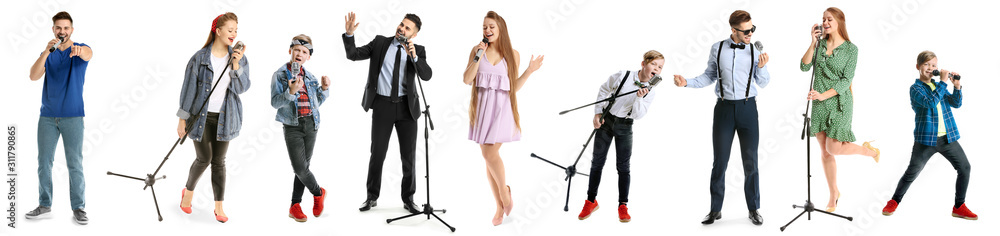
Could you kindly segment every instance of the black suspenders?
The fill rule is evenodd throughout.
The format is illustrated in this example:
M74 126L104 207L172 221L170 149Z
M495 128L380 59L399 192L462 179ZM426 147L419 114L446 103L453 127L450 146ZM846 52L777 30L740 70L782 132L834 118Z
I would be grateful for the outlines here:
M724 98L724 93L721 74L721 66L720 62L721 52L723 50L722 45L723 47L725 41L721 41L719 44L719 49L717 53L717 76L719 80L719 84L720 98ZM746 99L748 99L750 90L751 82L754 72L753 58L754 52L754 45L746 45L750 47L751 55L751 65L745 96Z

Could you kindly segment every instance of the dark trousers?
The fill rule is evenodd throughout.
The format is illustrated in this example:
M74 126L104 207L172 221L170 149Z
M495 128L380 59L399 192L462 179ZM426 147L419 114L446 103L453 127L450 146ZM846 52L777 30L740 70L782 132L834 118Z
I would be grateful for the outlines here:
M211 179L215 201L223 201L224 197L226 176L225 159L229 143L228 141L217 141L217 137L219 113L213 113L209 112L205 122L203 136L201 142L193 142L196 153L196 159L192 164L189 171L189 176L186 185L187 190L194 191L197 183L203 173L210 164L212 168Z
M966 194L968 188L971 166L964 151L958 141L948 143L947 135L938 138L936 147L925 145L915 142L912 149L910 162L904 174L899 181L892 199L898 202L900 202L909 187L919 174L927 162L935 153L939 153L949 161L957 172L955 199L955 206L957 207L964 203Z
M715 106L713 126L713 137L714 159L710 182L711 202L711 212L721 212L725 191L725 174L728 164L734 136L738 133L740 143L743 166L743 172L745 176L744 189L747 206L750 211L759 209L760 203L758 165L758 157L757 153L759 140L758 113L755 98L732 101L720 99Z
M590 173L590 179L588 192L588 200L595 201L599 185L601 181L602 171L606 161L612 139L615 141L616 151L616 165L618 176L619 197L618 202L628 202L628 196L630 184L630 158L632 150L632 119L624 119L608 115L605 122L600 128L595 135L592 163Z
M399 145L403 176L401 183L401 197L404 203L412 203L416 186L414 176L414 167L418 124L410 114L406 97L401 97L401 101L393 103L387 97L377 96L372 105L371 148L371 153L367 181L367 200L374 200L379 199L383 166L393 127L395 127Z
M315 196L322 196L322 191L313 174L309 169L312 155L317 134L313 117L309 116L298 118L298 126L283 125L283 131L287 149L294 174L294 178L292 196L292 204L301 203L304 189L308 187L309 191Z

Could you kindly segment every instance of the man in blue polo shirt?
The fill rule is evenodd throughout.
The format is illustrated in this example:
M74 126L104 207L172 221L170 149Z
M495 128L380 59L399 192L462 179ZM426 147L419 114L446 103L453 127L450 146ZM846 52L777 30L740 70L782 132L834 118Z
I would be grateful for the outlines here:
M52 18L53 24L52 30L56 38L49 41L44 50L31 68L30 79L35 82L44 76L37 140L38 146L39 206L25 215L29 219L47 218L51 216L52 194L52 175L51 171L54 160L54 156L59 137L62 136L70 182L70 198L75 220L78 224L85 225L89 222L85 210L85 185L82 161L82 147L84 132L84 105L82 93L86 70L93 53L88 45L74 42L71 37L74 30L72 17L66 12L59 12Z

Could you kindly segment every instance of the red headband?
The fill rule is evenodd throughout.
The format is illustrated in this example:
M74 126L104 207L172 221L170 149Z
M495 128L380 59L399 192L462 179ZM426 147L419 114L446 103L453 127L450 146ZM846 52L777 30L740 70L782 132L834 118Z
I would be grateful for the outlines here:
M211 32L215 32L213 31L217 28L217 24L219 19L220 18L225 14L221 14L218 16L213 20Z

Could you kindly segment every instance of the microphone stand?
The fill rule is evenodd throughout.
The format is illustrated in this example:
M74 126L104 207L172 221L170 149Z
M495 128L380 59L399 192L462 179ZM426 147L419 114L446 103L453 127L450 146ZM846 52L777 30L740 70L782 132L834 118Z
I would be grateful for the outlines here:
M429 110L429 105L426 101L426 94L423 89L418 67L416 62L414 62L414 58L407 52L408 61L413 65L415 74L418 78L416 79L419 89L423 102L425 106L424 110L421 112L425 117L424 121L425 127L424 133L425 149L425 172L427 203L422 205L423 209L421 212L413 213L403 216L386 220L387 224L391 223L394 221L411 217L423 214L426 215L428 220L432 216L449 228L451 232L455 232L456 228L451 226L446 222L434 213L437 212L446 213L446 209L435 210L430 204L429 173L429 147L428 143L429 137L429 133L428 126L430 130L434 129ZM404 42L404 45L409 44Z
M802 133L800 138L806 141L806 146L807 194L807 199L804 205L801 206L793 204L793 209L798 208L803 208L803 211L785 225L779 228L782 232L791 224L803 215L807 213L807 219L811 221L811 213L815 211L842 218L852 222L854 217L840 215L815 208L814 204L811 201L811 142L808 138L808 132L811 120L809 110L811 106L812 100L807 100L806 109L805 113L802 114L804 118ZM819 42L818 39L814 51L814 56L812 62L811 79L809 88L811 92L815 79L815 74L818 55L820 53L826 53L824 52L819 52Z
M601 100L591 103L578 107L560 112L559 115L563 115L569 112L573 111L603 102L613 100L616 98L628 95L635 93L636 93L640 90L637 89L623 94L621 94Z
M568 212L568 205L572 183L572 178L577 174L590 177L588 175L577 171L576 166L593 138L600 129L601 128L593 129L583 147L572 165L567 166L563 166L541 157L532 152L529 156L536 158L550 164L563 169L566 176L563 180L568 182L567 184L566 199L563 211ZM571 111L603 102L608 101L609 103L602 111L600 120L604 120L610 113L610 109L614 104L616 98L634 93L635 93L639 90L635 90L627 93L615 95L605 99L579 107L572 109L560 112L559 115L562 115ZM656 84L651 81L652 86ZM650 89L652 89L651 85Z
M155 177L161 169L172 153L179 144L183 144L184 141L196 122L191 122L186 124L185 131L185 135L177 139L173 145L154 172L151 174L147 174L145 178L142 178L115 173L108 170L107 175L115 176L142 181L145 183L143 190L149 188L152 194L158 217L158 221L162 222L163 218L161 214L153 185L159 180L166 179L165 175L157 178ZM230 57L225 68L208 93L209 97L217 87L222 77L226 75L225 71L231 68L232 62L232 57ZM193 121L197 121L199 119L204 108L210 99L206 99L196 113L194 113Z

